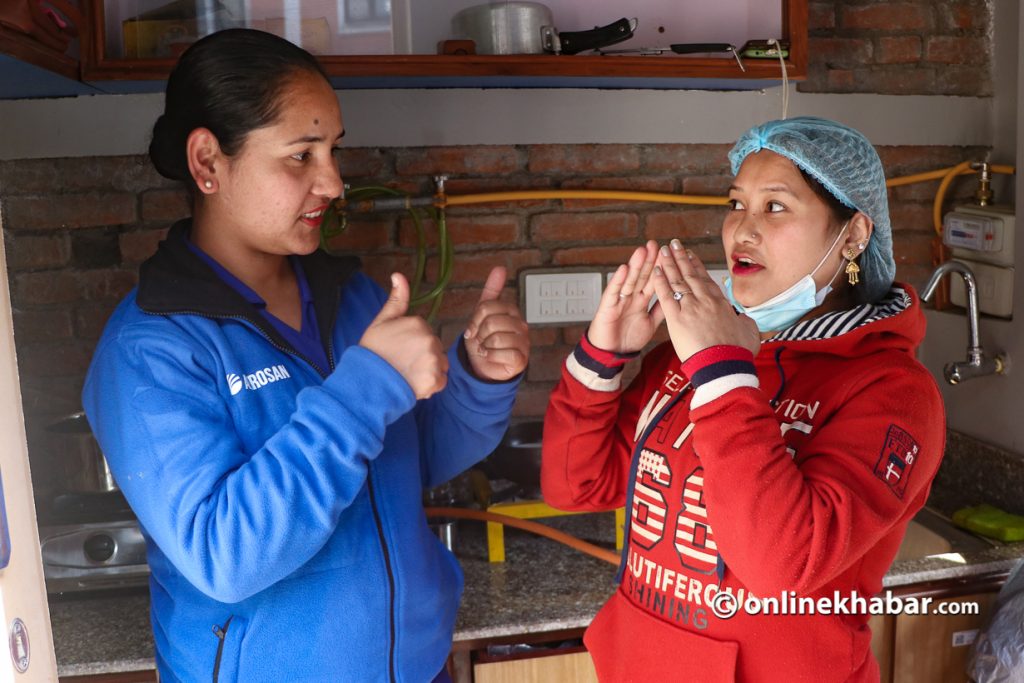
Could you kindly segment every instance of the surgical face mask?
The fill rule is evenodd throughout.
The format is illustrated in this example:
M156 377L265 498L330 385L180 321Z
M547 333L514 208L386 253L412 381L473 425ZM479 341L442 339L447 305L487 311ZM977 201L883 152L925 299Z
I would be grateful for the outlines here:
M842 263L830 280L821 290L817 290L813 276L826 260L846 230L848 222L846 222L835 239L815 268L807 275L779 294L760 304L748 308L739 303L733 294L731 277L726 280L725 288L728 299L737 310L754 319L760 332L770 332L786 329L809 312L821 304L832 289L831 284L842 268Z

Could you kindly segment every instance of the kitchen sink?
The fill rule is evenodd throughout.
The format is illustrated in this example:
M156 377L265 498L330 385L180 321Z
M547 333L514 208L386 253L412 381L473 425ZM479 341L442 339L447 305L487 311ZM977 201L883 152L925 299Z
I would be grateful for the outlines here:
M511 424L496 449L484 460L478 466L490 480L502 479L514 482L517 487L516 494L522 499L541 499L540 482L541 451L543 428L543 421L530 420Z
M913 559L949 553L965 553L981 551L992 547L999 542L983 538L961 529L939 513L927 507L919 511L908 525L905 537L896 556L895 561Z

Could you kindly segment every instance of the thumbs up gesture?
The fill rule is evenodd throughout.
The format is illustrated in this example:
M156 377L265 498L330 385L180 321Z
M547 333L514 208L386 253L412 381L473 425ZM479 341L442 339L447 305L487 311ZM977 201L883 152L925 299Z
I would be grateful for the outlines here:
M493 381L507 381L520 374L526 367L529 355L529 339L527 326L516 304L499 301L507 276L505 267L493 268L485 283L481 296L468 325L464 337L466 349L472 371L478 378Z
M447 381L448 361L440 341L423 317L406 315L409 306L410 292L408 281L399 272L391 275L392 288L388 299L364 333L359 344L375 353L395 368L409 384L417 399L426 398L443 389Z

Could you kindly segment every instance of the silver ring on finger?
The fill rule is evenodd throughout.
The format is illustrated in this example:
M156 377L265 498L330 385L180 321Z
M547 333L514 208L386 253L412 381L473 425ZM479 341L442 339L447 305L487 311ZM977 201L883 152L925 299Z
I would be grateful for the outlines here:
M691 292L675 291L673 293L673 299L676 301L681 301L685 295L690 293Z

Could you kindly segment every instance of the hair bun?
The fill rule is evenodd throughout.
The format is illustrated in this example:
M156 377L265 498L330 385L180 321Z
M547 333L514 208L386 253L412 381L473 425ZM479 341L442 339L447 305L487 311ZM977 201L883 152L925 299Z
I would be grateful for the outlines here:
M190 175L188 171L184 148L185 136L181 135L181 131L174 130L172 123L166 115L161 115L154 125L151 141L149 147L149 157L158 173L167 178L184 182L188 180Z

